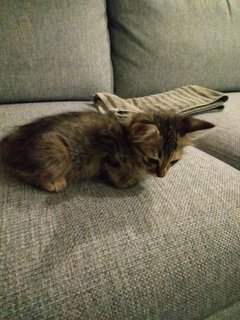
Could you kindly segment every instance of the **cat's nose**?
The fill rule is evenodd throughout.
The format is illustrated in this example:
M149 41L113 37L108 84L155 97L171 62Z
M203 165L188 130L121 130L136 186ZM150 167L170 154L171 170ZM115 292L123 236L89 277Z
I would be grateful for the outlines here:
M167 172L164 171L160 172L159 178L160 176L161 178L165 176L167 174L165 173Z
M158 177L162 177L161 178L165 176L166 174L166 169L167 168L164 167L160 168L160 169L158 173Z

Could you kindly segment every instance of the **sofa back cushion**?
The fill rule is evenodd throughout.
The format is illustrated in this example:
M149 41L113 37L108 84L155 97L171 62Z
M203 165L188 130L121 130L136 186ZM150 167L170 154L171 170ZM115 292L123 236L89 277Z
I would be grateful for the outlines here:
M116 0L109 2L110 29L113 55L114 79L116 93L124 97L142 96L172 89L189 84L196 84L218 90L227 91L240 90L240 0L227 1L223 0L216 1L162 0Z
M112 91L112 72L110 58L110 48L107 24L105 0L63 0L37 1L25 0L21 1L9 0L1 0L0 11L0 103L27 101L56 100L89 99L90 95L98 91Z

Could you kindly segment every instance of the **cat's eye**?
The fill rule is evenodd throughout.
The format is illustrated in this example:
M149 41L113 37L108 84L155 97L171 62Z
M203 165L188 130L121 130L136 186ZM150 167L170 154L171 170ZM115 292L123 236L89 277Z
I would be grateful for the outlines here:
M170 162L171 167L172 166L178 162L180 160L174 160Z
M147 160L148 164L151 164L149 165L154 166L154 169L151 169L151 173L157 174L155 175L159 177L160 175L160 162L158 158L148 158Z
M159 161L159 159L153 158L148 158L148 162L149 164L158 165Z

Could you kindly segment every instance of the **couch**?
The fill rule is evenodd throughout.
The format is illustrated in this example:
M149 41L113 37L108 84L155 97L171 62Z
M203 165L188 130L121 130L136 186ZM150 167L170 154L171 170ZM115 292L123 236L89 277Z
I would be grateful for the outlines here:
M183 157L169 172L165 178L146 177L135 186L126 190L118 190L96 179L75 184L57 194L48 193L11 178L0 167L0 237L1 241L0 298L0 319L72 319L106 319L217 320L240 319L240 63L240 0L199 1L179 0L93 0L31 1L1 0L0 7L0 130L1 137L14 127L41 116L66 111L91 109L91 96L98 91L113 92L122 97L137 97L166 91L188 84L195 84L228 93L229 99L223 111L203 114L198 116L212 122L217 126L196 138L195 146L187 147Z

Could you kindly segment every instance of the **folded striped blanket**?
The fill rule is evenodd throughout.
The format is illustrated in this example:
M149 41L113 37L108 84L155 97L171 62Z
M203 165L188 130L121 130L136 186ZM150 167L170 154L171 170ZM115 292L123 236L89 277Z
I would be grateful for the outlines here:
M130 112L141 112L155 111L160 109L173 111L188 115L195 115L201 113L212 111L221 111L224 107L224 102L228 101L228 96L223 93L209 89L195 85L187 85L189 86L184 86L177 89L162 93L143 97L125 99L121 98L116 95L108 93L96 93L93 98L94 105L100 112L104 113L109 111L114 113L119 117L125 117Z

